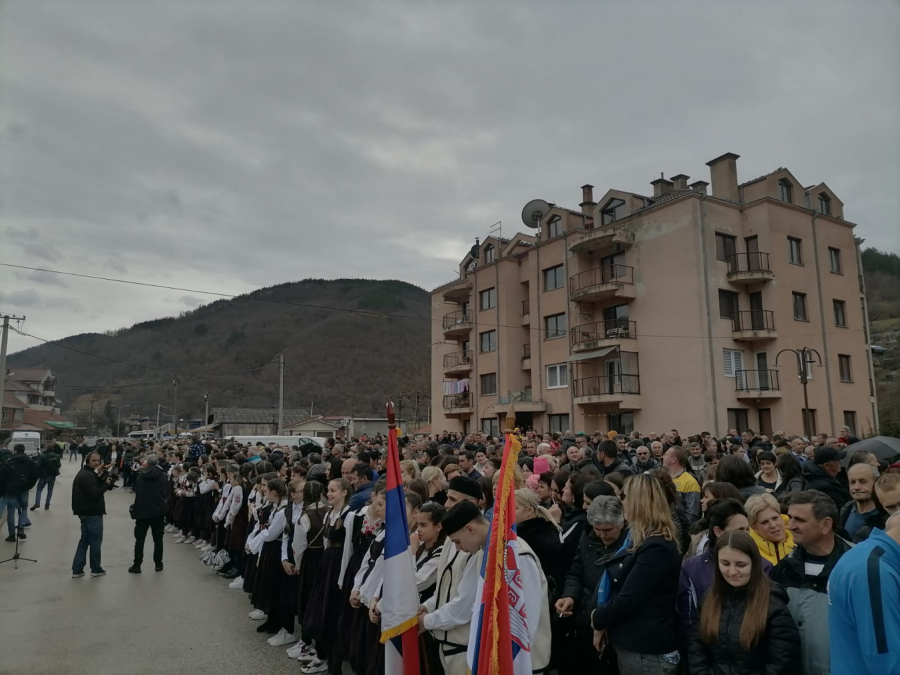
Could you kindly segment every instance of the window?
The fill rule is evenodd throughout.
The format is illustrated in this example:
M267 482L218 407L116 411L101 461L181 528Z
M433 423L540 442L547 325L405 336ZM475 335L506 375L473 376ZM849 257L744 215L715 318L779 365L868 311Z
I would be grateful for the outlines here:
M844 426L849 427L851 434L855 434L857 429L857 416L855 411L843 411L843 416Z
M738 293L719 289L718 294L719 292L719 299L720 317L723 318L732 319L739 310Z
M833 300L834 319L836 327L847 327L846 318L846 306L844 301L838 300Z
M544 280L544 291L551 291L564 287L564 270L562 264L543 270Z
M852 382L851 361L851 357L848 355L838 354L840 381L843 382Z
M480 304L480 310L484 311L496 307L497 295L497 291L495 287L479 292Z
M480 377L480 395L495 395L497 392L497 376L495 372L490 374L482 374Z
M748 409L727 409L728 427L736 429L740 432L749 428L748 417Z
M491 245L489 245L484 248L485 261L486 265L495 261L495 248Z
M780 197L781 201L788 203L792 203L792 185L790 181L786 178L779 181Z
M567 330L567 317L565 313L545 317L545 330L546 332L545 339L552 339L565 337Z
M829 196L825 193L820 193L818 197L818 210L820 214L831 215L831 200Z
M720 233L716 233L716 256L717 260L728 261L730 256L736 252L736 237Z
M730 378L737 377L737 371L743 370L743 356L742 351L727 349L723 349L723 359L724 375Z
M769 435L773 432L773 427L772 423L771 410L770 408L760 408L758 411L758 427L759 433L763 433Z
M794 320L799 321L808 321L806 294L795 292L792 293L793 299L793 312Z
M494 437L499 436L499 420L495 417L490 418L481 418L481 426L482 432L486 435Z
M492 352L497 350L497 331L495 330L480 333L480 352Z
M803 416L807 419L809 427L807 431L809 435L817 435L817 420L816 409L802 409L801 411Z
M829 250L830 271L835 274L842 274L841 253L840 249L833 248L829 247L828 252Z
M561 236L562 232L562 221L560 216L555 216L547 223L547 227L546 238L548 239L556 237Z
M549 414L550 433L558 433L562 434L570 430L569 414Z
M607 425L608 429L617 431L618 433L626 435L634 431L634 416L633 412L623 412L621 413L611 413L607 414Z
M625 216L625 201L615 198L609 201L606 206L601 212L602 219L601 221L603 225L611 223Z
M568 385L568 369L566 363L547 366L547 388L550 389L566 388Z
M789 263L796 265L802 265L802 240L794 237L788 237L789 251Z

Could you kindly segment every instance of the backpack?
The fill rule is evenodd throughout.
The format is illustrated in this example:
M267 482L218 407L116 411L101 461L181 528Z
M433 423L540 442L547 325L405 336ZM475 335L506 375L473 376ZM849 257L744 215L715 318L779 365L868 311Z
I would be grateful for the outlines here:
M61 469L61 461L59 455L53 452L47 454L46 465L46 470L49 476L59 476Z

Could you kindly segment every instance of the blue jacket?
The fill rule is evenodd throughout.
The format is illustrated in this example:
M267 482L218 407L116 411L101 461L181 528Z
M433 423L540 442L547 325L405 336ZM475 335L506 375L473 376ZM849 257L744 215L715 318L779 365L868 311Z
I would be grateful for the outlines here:
M368 481L366 484L358 488L351 497L348 505L351 511L357 511L367 504L371 498L373 489L375 484L374 481Z
M851 673L877 675L900 675L900 546L881 529L874 529L868 539L844 554L833 570L828 585L829 610L828 615L831 640L831 673Z

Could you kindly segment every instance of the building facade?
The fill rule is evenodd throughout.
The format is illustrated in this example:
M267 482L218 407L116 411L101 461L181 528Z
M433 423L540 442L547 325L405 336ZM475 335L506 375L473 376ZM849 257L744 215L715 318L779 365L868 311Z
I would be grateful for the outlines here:
M877 422L863 280L854 224L844 219L843 202L823 183L805 187L785 168L739 185L736 154L728 153L709 162L711 180L689 183L686 174L654 180L652 196L611 189L595 203L592 185L583 186L579 211L552 205L537 229L504 241L491 236L461 261L459 278L432 291L432 372L433 430L498 432L510 401L515 402L518 423L541 431L652 430L709 431L720 436L730 428L801 433L805 415L810 432L834 432L846 424L858 435L875 433ZM801 367L807 372L808 413L799 376ZM801 366L797 354L806 347L811 359Z

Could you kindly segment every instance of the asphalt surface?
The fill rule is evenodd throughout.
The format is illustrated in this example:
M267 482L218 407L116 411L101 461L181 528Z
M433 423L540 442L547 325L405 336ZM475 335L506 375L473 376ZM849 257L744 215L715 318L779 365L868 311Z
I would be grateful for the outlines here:
M80 524L71 511L71 485L79 466L64 459L49 511L42 508L29 514L34 525L26 531L28 539L20 544L20 555L37 559L37 563L21 562L16 570L11 562L0 566L0 675L136 675L178 673L221 675L240 672L300 673L300 664L287 658L284 648L272 648L255 630L258 623L247 618L252 607L243 591L227 589L227 583L199 561L199 551L190 545L176 545L168 533L164 540L164 571L157 573L153 569L151 536L147 537L142 575L128 574L133 556L133 524L127 511L134 498L129 490L116 489L106 494L102 564L108 575L91 579L90 575L72 580L71 564L80 535ZM0 560L13 556L14 544L0 542Z

